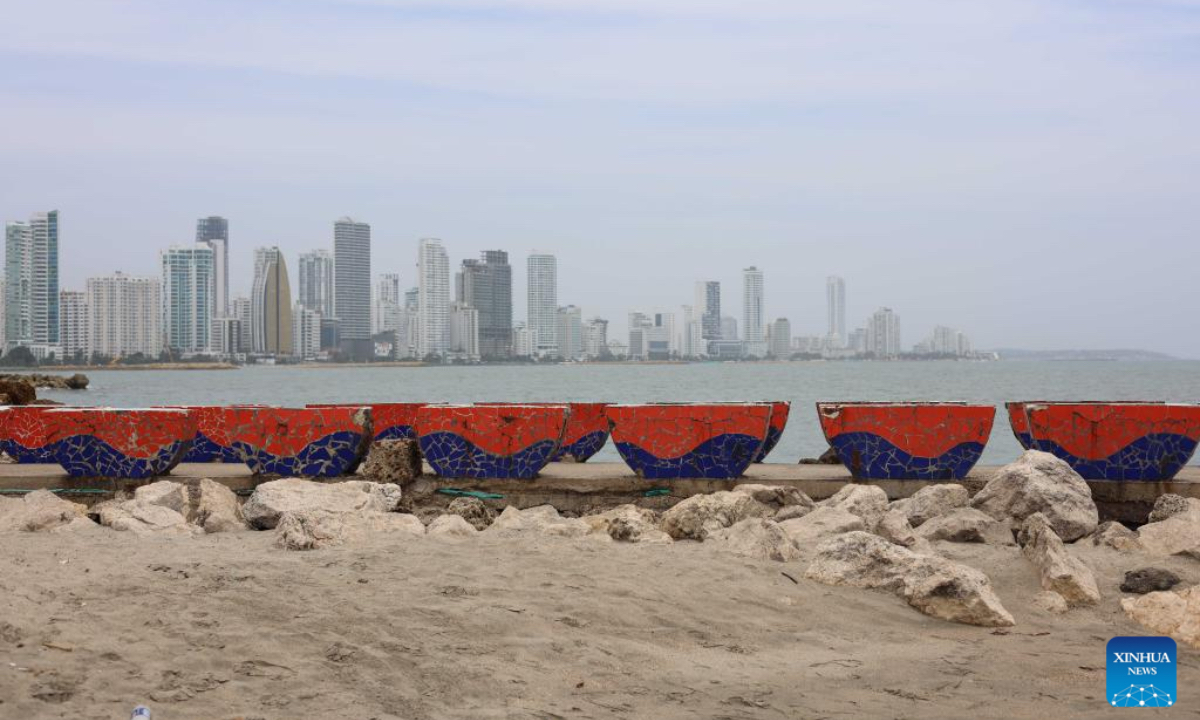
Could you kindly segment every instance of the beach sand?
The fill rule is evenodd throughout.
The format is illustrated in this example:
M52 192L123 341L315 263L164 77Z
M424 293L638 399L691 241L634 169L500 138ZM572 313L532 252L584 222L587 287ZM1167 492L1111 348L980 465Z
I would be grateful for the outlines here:
M954 624L924 616L885 592L818 585L803 578L806 563L749 560L704 544L642 545L546 537L398 538L394 534L353 547L288 553L273 546L273 532L248 532L177 538L142 538L99 528L56 534L9 533L0 540L0 718L125 719L138 702L151 706L155 720L394 718L1087 718L1129 713L1105 705L1105 642L1114 635L1153 635L1126 618L1119 605L1122 572L1149 564L1146 558L1080 543L1072 549L1095 569L1104 598L1100 606L1053 616L1030 604L1040 589L1035 571L1014 547L938 543L940 553L986 571L1018 624L1002 631ZM1200 717L1200 652L1180 647L1178 670L1181 696L1172 716ZM1153 563L1181 574L1187 586L1200 581L1200 562L1175 557Z

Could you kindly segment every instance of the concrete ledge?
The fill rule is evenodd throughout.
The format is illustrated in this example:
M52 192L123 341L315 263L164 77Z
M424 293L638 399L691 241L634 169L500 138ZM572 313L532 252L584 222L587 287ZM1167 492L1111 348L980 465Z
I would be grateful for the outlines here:
M732 481L714 480L648 481L637 478L622 463L553 463L535 480L448 480L429 474L407 489L414 503L436 505L448 503L450 498L435 491L446 487L500 494L505 498L489 502L499 507L511 504L522 508L551 503L561 511L579 513L629 502L662 510L691 495L731 489L735 485L749 482L795 486L816 500L827 498L847 483L855 482L842 466L767 463L753 466L744 478ZM1168 492L1200 499L1200 466L1188 466L1171 482L1136 482L1088 481L1103 518L1135 524L1144 523L1157 497ZM105 499L117 491L130 490L149 481L91 480L70 479L55 465L0 465L0 492L49 489L83 502ZM244 465L214 464L207 465L183 464L164 479L209 477L244 495L266 479L252 476ZM942 481L907 480L903 481L863 481L883 488L891 499L907 498L919 489ZM973 494L1000 469L995 466L980 466L963 483ZM646 497L644 493L655 488L668 488L668 495Z

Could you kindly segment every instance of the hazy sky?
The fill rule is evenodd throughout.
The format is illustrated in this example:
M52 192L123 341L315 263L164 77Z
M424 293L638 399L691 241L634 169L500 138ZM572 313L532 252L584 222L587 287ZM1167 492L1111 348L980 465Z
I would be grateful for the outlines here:
M560 263L560 301L609 318L618 336L631 309L679 309L699 278L723 280L726 312L741 318L741 267L765 268L767 317L787 316L796 335L824 333L824 276L844 275L852 328L881 304L897 309L908 346L942 323L966 330L980 347L1140 347L1200 358L1200 0L839 0L821 3L786 0L6 0L0 22L0 215L11 220L54 207L61 211L63 287L81 289L86 276L109 271L157 274L157 249L193 239L195 217L217 213L230 218L234 291L249 289L253 246L278 244L294 273L296 253L332 244L332 220L346 214L373 224L373 272L398 271L413 286L418 237L442 237L455 265L489 247L511 252L519 319L524 317L524 259L532 248L556 252Z

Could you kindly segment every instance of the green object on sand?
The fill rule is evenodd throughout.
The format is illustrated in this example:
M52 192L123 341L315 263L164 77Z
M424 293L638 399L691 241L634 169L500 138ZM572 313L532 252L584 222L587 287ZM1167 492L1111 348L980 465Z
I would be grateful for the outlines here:
M478 491L471 491L454 488L439 488L434 492L457 497L471 497L479 499L503 499L503 495Z
M654 497L665 496L670 494L670 488L654 488L644 492L643 495L645 497Z

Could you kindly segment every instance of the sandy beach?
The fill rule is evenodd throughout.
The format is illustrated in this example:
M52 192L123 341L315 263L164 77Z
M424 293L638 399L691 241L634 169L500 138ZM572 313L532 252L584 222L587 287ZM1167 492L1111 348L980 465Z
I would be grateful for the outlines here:
M453 538L381 536L350 546L297 553L278 549L272 532L240 532L188 537L141 537L96 526L66 533L6 533L0 565L0 718L125 718L137 703L148 703L158 719L505 718L1088 718L1119 712L1104 705L1105 642L1117 634L1149 634L1120 611L1118 585L1125 570L1148 565L1146 557L1080 542L1071 549L1094 570L1104 598L1099 605L1053 616L1030 604L1040 589L1036 572L1015 547L938 542L938 553L986 571L1017 626L998 630L954 624L922 615L888 592L820 585L804 578L806 559L785 563L734 556L711 543L633 544L538 536ZM1191 689L1200 684L1200 652L1179 647L1180 704L1173 715L1200 717ZM1200 582L1200 562L1172 556L1152 563L1176 571L1188 586Z

